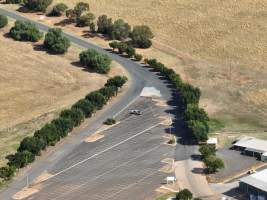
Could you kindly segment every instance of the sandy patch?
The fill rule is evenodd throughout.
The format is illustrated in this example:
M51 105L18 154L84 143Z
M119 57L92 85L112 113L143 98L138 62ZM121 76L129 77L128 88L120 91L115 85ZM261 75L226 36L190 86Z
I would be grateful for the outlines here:
M174 171L174 160L170 158L166 158L164 159L160 162L165 163L167 164L158 170L161 172L168 173L170 173Z
M22 190L18 192L14 195L13 196L12 198L16 200L18 200L26 198L38 192L40 190L30 187L28 188L26 187L22 189Z
M36 185L49 179L52 177L53 177L53 175L47 172L44 172L33 181L32 185Z
M99 133L95 133L89 136L85 139L85 142L90 143L97 141L103 138L105 136Z
M163 107L167 107L168 105L166 101L161 99L157 99L153 98L152 101L154 101L156 106Z
M160 121L161 120L160 124L163 125L170 126L172 123L172 121L170 117L168 116L159 116Z

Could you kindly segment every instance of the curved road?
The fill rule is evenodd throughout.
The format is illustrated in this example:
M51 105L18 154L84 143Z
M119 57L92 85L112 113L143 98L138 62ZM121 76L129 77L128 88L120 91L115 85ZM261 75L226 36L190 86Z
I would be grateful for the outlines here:
M76 147L82 143L83 139L88 133L92 133L99 128L104 120L108 117L114 116L126 107L129 103L134 101L139 96L141 91L145 87L153 86L159 90L162 96L168 103L171 107L170 113L171 113L174 120L174 126L173 130L177 133L180 138L180 142L177 144L175 152L175 161L188 160L196 151L196 146L190 144L190 139L186 137L183 128L182 120L179 120L179 108L175 107L177 98L167 81L161 79L155 74L151 72L138 63L109 52L79 37L75 36L68 32L64 32L64 35L69 38L71 42L81 47L93 49L101 53L109 55L112 59L122 65L127 71L130 76L131 82L127 91L123 94L121 98L116 100L111 106L106 106L105 110L101 114L94 117L88 126L79 133L74 136L70 136L67 140L68 145L61 144L56 147L57 152L53 154L53 160L57 161L66 156ZM43 171L54 164L48 161L50 154L49 154L42 157L39 161L35 163L28 169L24 169L25 173L23 173L14 180L7 189L4 189L0 194L0 199L8 200L18 191L25 186L26 174L30 174L29 179L30 181L36 178ZM22 16L17 13L0 8L0 13L16 20L30 21L36 24L40 30L46 32L50 27L41 23L29 19ZM187 168L185 173L188 178L188 181L194 190L195 185L195 180L190 180L190 172ZM198 190L201 190L201 186L195 189L194 193L198 194Z

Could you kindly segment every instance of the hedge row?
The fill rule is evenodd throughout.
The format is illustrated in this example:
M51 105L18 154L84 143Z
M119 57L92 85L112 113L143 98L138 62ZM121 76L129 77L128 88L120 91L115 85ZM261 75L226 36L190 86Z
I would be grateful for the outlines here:
M45 125L40 129L36 131L32 137L27 137L22 140L15 154L6 157L9 161L7 166L0 168L0 179L9 180L14 174L17 169L22 168L31 163L35 160L35 156L41 155L42 150L46 149L46 147L55 145L59 140L67 136L69 132L71 132L73 128L79 126L85 118L88 118L92 116L92 114L101 109L107 102L112 97L117 95L118 91L127 81L127 77L123 76L115 76L107 81L104 87L96 91L91 92L84 98L75 103L70 109L63 110L60 114L58 118L49 123Z
M146 59L145 62L152 68L156 71L159 72L166 77L169 81L173 83L181 99L181 103L183 108L184 119L187 125L188 130L197 141L205 141L208 139L208 135L209 129L208 124L209 118L207 114L203 109L199 107L199 101L201 94L201 92L199 88L193 86L188 83L184 83L178 74L176 74L174 70L168 68L163 64L159 62L155 59Z

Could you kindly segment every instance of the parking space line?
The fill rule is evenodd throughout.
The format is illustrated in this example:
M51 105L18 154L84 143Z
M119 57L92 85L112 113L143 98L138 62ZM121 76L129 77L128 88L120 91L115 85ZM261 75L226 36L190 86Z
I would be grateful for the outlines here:
M92 179L90 179L90 182L93 181L94 181L104 176L105 175L110 173L122 167L127 166L127 164L128 164L137 159L142 157L151 152L157 149L163 145L161 144L159 145L158 145L144 152L140 155L133 158L117 166L116 167L101 174L100 174ZM68 192L66 192L62 195L58 196L55 198L53 198L54 200L65 196L70 193L77 190L78 189L88 184L89 182L89 181L87 181L83 183L76 188L71 190L68 190Z
M158 123L154 125L134 135L108 148L93 155L67 168L60 171L52 176L50 179L59 175L79 165L83 163L100 155L120 145L138 136L143 134L147 131L152 129L158 126L159 125L161 124L159 123Z

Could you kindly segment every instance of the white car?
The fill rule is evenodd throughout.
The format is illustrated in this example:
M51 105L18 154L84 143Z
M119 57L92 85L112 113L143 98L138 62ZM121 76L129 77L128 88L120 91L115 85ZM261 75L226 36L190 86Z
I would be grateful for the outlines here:
M130 114L139 115L141 115L142 114L140 110L130 110Z

